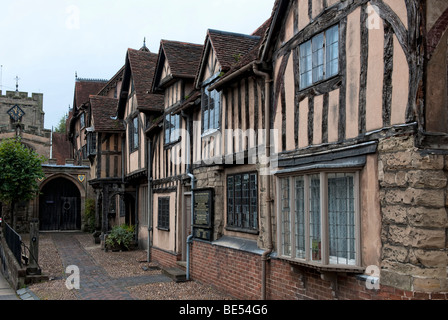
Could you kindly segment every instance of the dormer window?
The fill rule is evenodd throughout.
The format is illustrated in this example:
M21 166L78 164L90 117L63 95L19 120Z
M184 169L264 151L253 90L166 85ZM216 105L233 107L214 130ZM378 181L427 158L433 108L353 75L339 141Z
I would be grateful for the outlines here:
M305 89L317 83L335 76L339 73L339 26L337 25L315 36L310 40L299 46L300 56L300 90Z

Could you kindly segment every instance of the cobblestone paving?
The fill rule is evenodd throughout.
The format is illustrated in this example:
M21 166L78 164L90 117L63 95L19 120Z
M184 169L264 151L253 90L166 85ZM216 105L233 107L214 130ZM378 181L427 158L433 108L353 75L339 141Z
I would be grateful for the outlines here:
M133 286L161 282L170 282L171 279L163 275L155 275L132 277L116 279L110 277L103 267L97 264L95 261L83 247L75 237L65 234L53 234L52 236L61 258L64 268L71 266L76 266L79 268L80 280L80 289L74 291L79 300L135 300L126 288Z

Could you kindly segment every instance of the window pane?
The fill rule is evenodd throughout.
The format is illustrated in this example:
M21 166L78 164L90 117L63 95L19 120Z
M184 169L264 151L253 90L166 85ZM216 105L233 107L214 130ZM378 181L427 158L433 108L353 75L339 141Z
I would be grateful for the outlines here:
M312 84L312 73L313 63L312 59L313 55L312 52L311 41L308 41L300 46L300 79L301 89L308 87Z
M170 120L170 116L168 113L165 118L165 142L166 144L170 143L170 129L171 125Z
M354 188L354 174L342 174L330 174L328 177L328 202L329 236L330 264L356 265L355 233L355 211Z
M250 228L254 230L258 230L258 195L257 178L257 174L251 174L250 189L250 215L251 213L250 220Z
M240 175L236 175L238 176L235 176L235 217L234 224L232 224L236 227L242 227L242 208L241 204L242 192L242 180Z
M250 214L249 209L249 182L250 178L249 174L245 174L243 175L242 186L242 227L248 229L249 227L249 218Z
M338 74L339 70L339 26L337 25L326 31L326 51L327 49L326 56L326 78L328 78Z
M310 178L310 191L309 189L310 197L310 206L309 210L310 222L310 231L311 261L321 261L321 246L322 248L321 239L321 219L320 196L320 175L311 175Z
M139 147L139 120L137 116L133 121L133 147L134 149L138 149Z
M234 177L233 176L229 177L228 176L227 185L227 204L228 224L233 226L233 222L235 218L234 199Z
M295 179L295 230L296 252L296 257L302 259L306 259L305 234L305 198L304 177L299 177Z
M227 226L234 227L250 230L258 230L258 208L257 195L258 191L257 182L257 173L249 173L247 174L241 174L228 176L227 181Z
M290 190L290 182L289 178L281 179L281 193L282 201L281 199L282 213L282 235L281 235L283 255L286 256L291 256L291 227L290 196L289 198Z
M313 65L313 82L317 82L318 81L323 80L324 76L323 72L324 60L324 35L323 33L318 35L312 39Z
M219 123L220 121L220 95L218 91L214 90L212 93L212 96L214 108L214 116L215 117L211 118L210 125L212 129L219 129L220 125Z

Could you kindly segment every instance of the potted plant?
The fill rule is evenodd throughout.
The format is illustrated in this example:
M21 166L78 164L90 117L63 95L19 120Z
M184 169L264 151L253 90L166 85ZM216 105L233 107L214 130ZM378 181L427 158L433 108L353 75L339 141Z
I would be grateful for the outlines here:
M313 261L317 261L321 260L321 241L316 239L313 239L312 242L312 259Z
M126 251L131 250L134 245L134 240L135 226L122 225L121 226L117 226L113 228L111 232L107 236L105 243L107 249L113 251Z

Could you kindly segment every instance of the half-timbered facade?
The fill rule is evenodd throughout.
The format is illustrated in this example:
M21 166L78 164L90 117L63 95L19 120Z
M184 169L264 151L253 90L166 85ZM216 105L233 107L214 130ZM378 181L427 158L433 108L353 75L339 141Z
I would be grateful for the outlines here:
M153 119L148 115L154 112L161 112L163 108L163 95L151 93L152 83L158 55L150 52L145 45L140 50L128 49L126 59L121 90L118 103L117 119L123 121L126 129L122 150L122 173L126 189L123 204L119 209L120 215L126 217L125 224L136 226L136 237L142 247L146 247L149 232L148 207L148 151L145 136L145 130L151 123Z
M192 279L211 284L241 299L371 299L446 298L448 290L447 248L448 94L448 5L441 1L395 0L276 0L271 17L251 35L209 30L203 46L162 40L158 56L147 49L128 50L121 87L116 94L105 88L119 100L116 116L94 112L113 100L91 97L97 147L92 173L93 184L115 179L123 184L100 201L110 224L115 211L115 223L135 224L140 247L148 249L148 260L159 262L162 267L176 266L179 261L185 261ZM110 128L121 123L124 131L111 133ZM102 130L100 118L105 116L110 123ZM111 201L110 196L120 193L120 201Z
M181 42L162 40L160 46L159 55L153 85L153 92L164 94L164 107L163 112L154 116L154 121L151 127L147 130L148 140L151 147L151 183L150 190L152 202L152 226L151 255L154 260L159 261L167 267L176 267L178 261L187 261L187 241L191 228L191 177L187 174L191 173L190 165L191 153L191 138L190 134L192 123L191 117L182 111L195 102L198 95L194 88L194 81L202 50L202 45Z
M261 162L250 171L245 165L216 167L215 172L195 170L199 185L217 190L215 198L225 206L215 211L215 239L210 247L201 242L194 242L192 275L225 288L240 298L255 298L288 299L292 298L343 299L364 299L392 299L447 291L446 211L445 132L445 105L434 101L446 101L446 81L439 84L437 79L446 79L446 19L438 14L441 4L424 4L419 1L298 1L276 1L269 29L253 60L224 75L208 88L210 93L217 88L221 95L221 108L235 107L236 113L228 112L220 119L223 127L239 128L244 133L248 122L255 128L252 103L244 99L244 89L252 87L243 76L252 70L265 82L266 129L271 133L267 139L270 176L258 186L259 230L252 239L241 226L251 226L252 176L260 175ZM238 265L230 263L229 257L238 257L253 274L255 281L234 278ZM196 129L194 136L197 150L207 154L203 131ZM245 134L233 140L233 147L251 143ZM431 39L424 40L424 21L431 26ZM424 53L429 47L429 67L426 71ZM215 147L209 150L227 155L227 151ZM237 231L231 224L233 216L240 225ZM216 263L210 265L208 256L215 256ZM216 188L210 178L224 187ZM329 287L327 292L320 291L319 286ZM235 290L235 282L243 283ZM210 123L204 116L203 122Z

